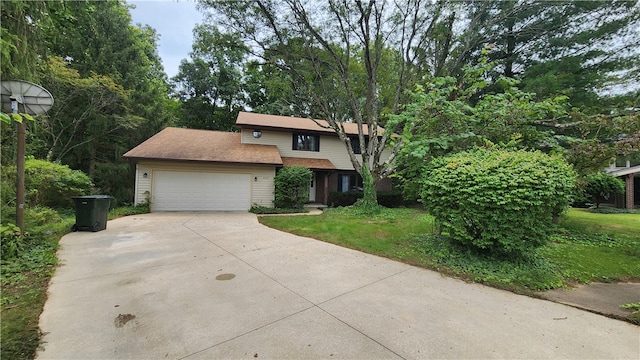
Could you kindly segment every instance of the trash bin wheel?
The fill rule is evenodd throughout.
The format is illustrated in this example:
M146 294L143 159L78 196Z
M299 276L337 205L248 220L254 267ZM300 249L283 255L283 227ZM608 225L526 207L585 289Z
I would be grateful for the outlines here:
M97 222L91 227L91 230L92 232L96 232L100 230L100 224L101 223Z
M77 232L78 230L77 224L73 224L75 225L72 225L71 230L73 232Z

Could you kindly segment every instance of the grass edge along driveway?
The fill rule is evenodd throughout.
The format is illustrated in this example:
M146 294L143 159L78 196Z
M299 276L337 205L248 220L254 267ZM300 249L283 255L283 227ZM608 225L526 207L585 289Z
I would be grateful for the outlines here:
M267 226L299 235L309 237L433 270L468 281L476 282L511 291L530 295L537 291L553 289L577 283L629 281L640 281L640 214L604 214L592 213L584 209L570 209L562 218L550 243L538 249L522 259L506 259L486 254L479 254L459 246L444 236L437 235L433 218L421 209L385 209L380 215L365 218L354 213L350 207L326 210L321 216L262 216L259 221Z

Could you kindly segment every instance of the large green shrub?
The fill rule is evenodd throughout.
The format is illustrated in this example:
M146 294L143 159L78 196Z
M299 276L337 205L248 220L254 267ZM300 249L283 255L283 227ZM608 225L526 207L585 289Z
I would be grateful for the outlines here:
M421 198L426 208L438 221L443 230L453 239L469 246L504 254L520 254L547 243L553 227L552 219L568 207L575 182L575 172L560 156L549 156L541 152L513 151L481 148L432 160L422 183Z
M81 171L71 169L67 166L54 163L43 160L27 159L25 163L25 201L28 206L34 206L38 205L56 208L68 208L73 206L71 196L86 195L91 193L93 185L89 177ZM13 170L13 177L15 180L15 167Z
M274 179L275 191L275 199L274 204L276 208L283 208L302 209L304 205L309 199L309 190L312 177L312 171L302 166L286 166L278 171Z

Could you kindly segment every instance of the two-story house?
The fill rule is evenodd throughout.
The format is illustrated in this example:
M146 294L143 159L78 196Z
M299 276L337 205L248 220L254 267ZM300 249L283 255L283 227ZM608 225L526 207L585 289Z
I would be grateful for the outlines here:
M342 192L361 188L363 182L352 165L345 145L331 129L325 128L326 122L320 120L240 112L236 122L240 133L174 128L166 128L128 152L123 156L136 163L135 188L135 204L150 201L152 211L229 211L248 210L252 205L273 206L274 194L274 178L277 170L284 166L301 165L313 171L309 199L309 203L328 204L329 193L336 191ZM357 124L345 124L346 133L352 136L351 145L356 154L360 153ZM390 190L392 185L388 178L378 183L378 190Z

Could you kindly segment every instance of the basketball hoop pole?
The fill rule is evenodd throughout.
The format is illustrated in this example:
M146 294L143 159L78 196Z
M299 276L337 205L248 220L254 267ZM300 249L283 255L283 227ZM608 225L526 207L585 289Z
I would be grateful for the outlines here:
M25 183L24 179L25 175L25 141L26 126L24 118L22 122L18 122L17 141L17 151L16 168L17 172L16 181L16 224L23 233L24 213L24 199ZM18 98L13 96L11 98L11 107L14 114L18 114Z
M20 80L4 80L0 82L0 98L1 110L12 113L17 123L17 148L16 171L16 225L24 232L25 183L25 164L26 120L33 120L30 115L34 116L45 113L53 106L53 97L49 91L36 84ZM22 104L23 114L21 114L18 107Z

